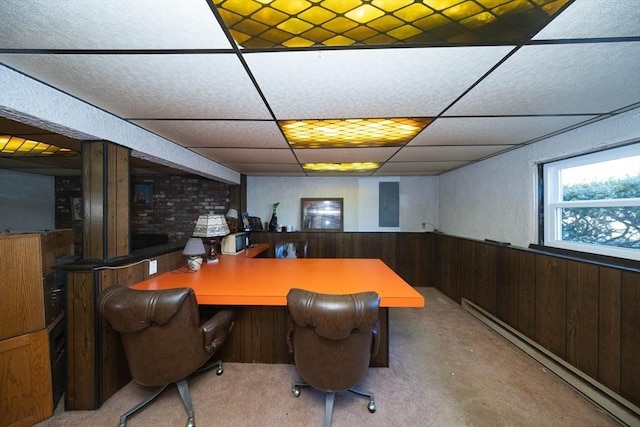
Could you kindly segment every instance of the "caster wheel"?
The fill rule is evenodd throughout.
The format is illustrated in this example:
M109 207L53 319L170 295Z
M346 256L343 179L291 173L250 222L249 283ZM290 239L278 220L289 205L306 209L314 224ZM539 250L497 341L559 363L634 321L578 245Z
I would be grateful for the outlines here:
M296 386L295 385L292 389L292 393L296 398L300 396L300 389Z
M370 401L367 407L370 413L374 413L376 410L376 406L374 401Z
M216 375L219 376L223 374L223 372L224 372L222 367L219 367L216 371Z

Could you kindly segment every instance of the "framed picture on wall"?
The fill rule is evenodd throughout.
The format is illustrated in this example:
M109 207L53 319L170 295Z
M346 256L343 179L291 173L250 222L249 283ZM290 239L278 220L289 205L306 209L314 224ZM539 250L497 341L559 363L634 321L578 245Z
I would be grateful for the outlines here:
M71 207L72 217L73 221L78 221L82 220L82 198L78 197L73 197L71 200Z
M339 232L343 231L343 198L301 198L301 231L332 231Z
M152 183L150 182L145 182L143 183L138 183L134 184L133 189L133 197L134 205L138 207L147 208L152 208L152 196L153 198Z

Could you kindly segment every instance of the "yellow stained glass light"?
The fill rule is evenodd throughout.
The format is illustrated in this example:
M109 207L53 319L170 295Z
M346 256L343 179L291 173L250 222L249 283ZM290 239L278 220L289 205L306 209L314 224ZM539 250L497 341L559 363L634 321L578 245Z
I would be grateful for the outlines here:
M245 48L300 48L318 46L381 45L493 42L515 42L528 39L550 22L563 8L575 0L307 0L210 0L216 7L223 21L238 44Z
M9 135L0 135L0 156L5 157L23 156L23 157L46 156L76 156L79 154L71 150L36 141L26 139Z
M306 163L302 165L304 170L312 172L361 172L377 170L380 166L380 164L376 162L357 162L355 163Z
M311 120L297 120L279 121L278 123L291 147L296 148L329 148L403 146L431 122L432 118L370 118L368 119L333 119Z

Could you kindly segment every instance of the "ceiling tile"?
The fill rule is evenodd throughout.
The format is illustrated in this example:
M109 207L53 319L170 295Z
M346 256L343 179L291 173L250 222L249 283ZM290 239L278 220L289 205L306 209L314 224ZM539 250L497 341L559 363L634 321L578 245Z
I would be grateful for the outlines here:
M290 148L277 125L274 121L217 121L201 120L197 121L191 120L135 120L133 122L155 133L186 147L253 148Z
M171 55L0 55L0 61L100 108L126 118L178 118L267 119L271 117L238 58L231 54L205 55L179 54Z
M412 162L455 161L470 161L479 159L506 150L508 146L439 146L435 147L431 146L420 146L418 147L405 147L393 158L394 162Z
M580 0L573 3L533 38L538 40L551 39L567 39L613 37L635 37L640 36L640 5L635 1L587 0Z
M218 162L229 163L278 163L282 164L291 163L298 163L290 149L256 149L234 148L194 148L193 151L197 152Z
M436 173L445 171L464 165L466 161L451 162L443 161L394 161L384 164L378 171L395 173L402 172L425 172Z
M437 115L457 97L510 51L511 47L460 47L446 48L366 49L358 50L274 52L246 54L245 58L278 120L299 119L382 117L424 117Z
M556 114L583 114L606 113L640 101L640 80L637 76L640 65L640 42L609 43L524 46L447 111L447 115L476 115L481 111L483 115Z
M385 148L347 148L325 149L298 149L294 150L296 156L301 163L332 163L355 162L383 162L388 160L392 155L398 151L399 147L387 147Z
M559 116L535 117L491 117L469 118L438 118L411 141L408 146L433 145L511 145L528 141L590 119L595 116Z
M300 165L291 163L282 164L284 163L277 164L273 163L237 163L228 163L227 166L239 172L257 176L266 175L289 176L305 176L305 173Z
M134 1L68 0L27 1L5 0L0 2L0 15L9 25L0 26L0 72L6 66L64 92L241 173L258 176L347 176L434 175L558 132L640 102L640 24L640 10L635 1L576 0L535 37L545 42L488 46L450 46L338 47L288 51L233 48L211 9L211 0L140 0ZM395 118L400 117L438 118L403 148L291 149L274 120L373 118ZM387 162L376 172L344 173L306 173L297 162L337 162L374 161ZM90 134L36 118L32 124L73 137L57 139L58 145L79 144ZM190 165L133 147L132 160L142 157L191 171ZM66 163L57 167L33 162L14 164L16 170L29 168L44 169L50 174L65 174ZM34 138L47 143L56 140L54 134L14 124L8 134L37 131ZM135 164L134 171L160 171L151 164Z
M51 0L43 1L3 0L0 4L0 13L3 23L0 27L0 48L53 49L230 49L231 45L205 1L201 0L141 0L122 2L98 0Z

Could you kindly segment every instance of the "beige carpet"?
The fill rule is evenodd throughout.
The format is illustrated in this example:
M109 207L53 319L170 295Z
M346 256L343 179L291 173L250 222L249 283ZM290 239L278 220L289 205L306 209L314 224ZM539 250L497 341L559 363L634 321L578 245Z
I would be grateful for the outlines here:
M539 364L531 359L434 288L419 288L426 301L425 309L390 309L390 368L371 368L362 386L376 393L377 412L370 414L366 408L367 400L346 392L336 395L333 417L333 426L551 426L618 426L616 422ZM190 386L198 426L322 426L324 414L324 395L306 387L297 399L290 393L290 382L297 376L293 365L274 365L226 363L224 374L219 377L211 370L191 379ZM145 391L131 382L96 411L65 411L60 406L54 415L37 426L117 426L120 415L144 397ZM127 426L183 426L187 418L174 385L149 406L131 418Z

